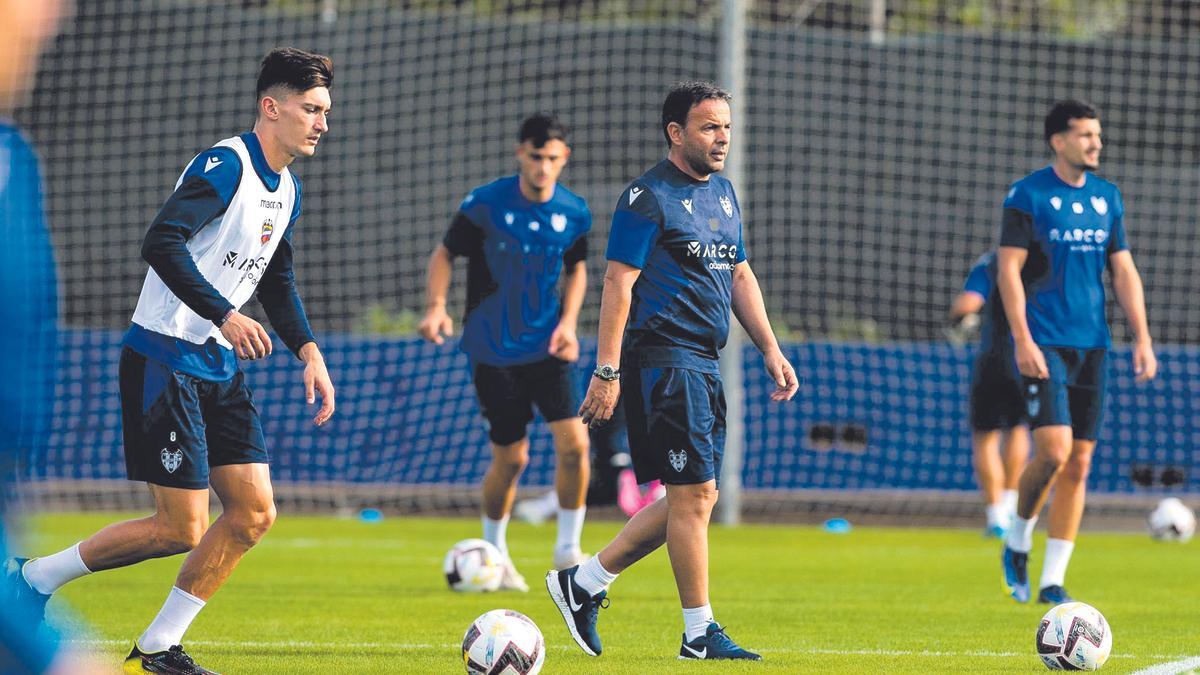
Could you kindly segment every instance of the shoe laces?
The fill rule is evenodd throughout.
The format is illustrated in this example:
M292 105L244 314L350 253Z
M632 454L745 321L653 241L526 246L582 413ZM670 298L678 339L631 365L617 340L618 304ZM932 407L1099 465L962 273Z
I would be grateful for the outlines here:
M606 609L610 606L610 601L606 594L598 599L592 599L589 608L589 623L595 624L598 618L599 609Z
M181 645L175 645L170 647L168 651L171 655L173 663L184 665L191 667L195 667L195 661L183 649Z
M714 647L719 651L739 651L742 649L732 641L725 631L725 627L719 625L718 628L707 635L710 646Z

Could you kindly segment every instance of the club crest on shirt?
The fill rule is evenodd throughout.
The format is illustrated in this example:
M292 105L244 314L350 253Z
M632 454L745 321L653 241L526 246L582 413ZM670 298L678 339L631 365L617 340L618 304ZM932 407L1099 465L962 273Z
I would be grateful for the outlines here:
M260 239L262 244L266 244L271 239L273 231L273 219L265 219L262 225L261 235Z
M1092 196L1090 200L1094 210L1100 215L1105 215L1108 210L1108 206L1104 197L1100 196Z
M686 464L687 460L687 453L683 450L668 450L668 458L672 468L678 472L681 472Z
M732 218L733 212L733 207L731 199L727 196L722 195L719 199L719 202L726 216Z
M554 213L551 217L551 226L554 231L560 233L565 231L567 223L567 217L563 214Z
M1072 202L1072 210L1075 214L1079 215L1083 213L1083 205L1078 202Z

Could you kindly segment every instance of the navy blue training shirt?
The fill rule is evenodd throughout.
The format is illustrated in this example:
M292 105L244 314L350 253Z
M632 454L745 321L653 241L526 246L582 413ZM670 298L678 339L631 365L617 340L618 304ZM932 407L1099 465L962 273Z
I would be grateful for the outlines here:
M642 269L632 291L632 302L622 350L622 367L681 367L714 373L718 372L718 355L728 336L731 303L732 269L747 258L743 241L740 209L731 182L714 173L707 181L696 180L665 159L632 183L620 196L613 218L606 258Z
M975 293L985 298L985 304L980 313L982 320L980 328L980 350L985 352L1012 347L1012 336L996 282L997 276L997 254L993 251L980 256L972 267L962 290Z
M1000 245L1028 249L1028 257L1021 274L1027 297L1027 319L1033 340L1039 345L1087 349L1109 347L1111 342L1106 316L1103 274L1111 255L1128 248L1123 220L1124 208L1120 193L1115 184L1085 172L1085 184L1077 189L1061 180L1050 166L1027 176L1014 184L1004 202L1004 213Z
M518 175L501 178L472 190L464 200L442 242L451 254L468 258L467 305L460 348L475 362L501 367L532 363L548 357L550 337L562 315L558 283L564 267L570 269L587 257L587 234L593 221L585 200L558 184L549 202L533 203L520 192Z

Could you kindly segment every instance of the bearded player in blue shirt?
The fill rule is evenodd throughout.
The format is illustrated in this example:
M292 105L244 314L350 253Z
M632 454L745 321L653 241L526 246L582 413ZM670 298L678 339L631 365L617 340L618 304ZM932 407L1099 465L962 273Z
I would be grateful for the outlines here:
M1034 525L1052 487L1046 556L1037 601L1056 605L1070 600L1063 583L1084 508L1086 481L1103 413L1111 340L1106 318L1103 272L1108 267L1117 299L1134 330L1133 367L1138 382L1151 380L1158 370L1146 319L1143 286L1126 241L1123 201L1117 186L1096 176L1101 148L1101 126L1095 109L1087 103L1070 100L1056 104L1045 119L1044 136L1055 154L1054 163L1016 182L1005 200L998 261L998 285L1012 333L1017 364L1022 375L1029 420L1037 452L1020 479L1017 514L1007 536L1002 556L1005 583L1014 599L1026 603L1031 596L1027 569Z
M667 487L667 496L638 512L599 554L579 566L547 573L546 585L573 638L589 656L602 652L595 620L617 575L666 542L683 610L684 633L678 657L688 659L761 659L735 644L715 620L708 596L708 523L716 499L725 434L725 405L717 357L727 338L731 308L759 350L775 387L771 400L790 400L798 388L795 372L781 352L769 323L758 282L748 263L743 242L740 209L730 181L719 176L729 149L732 122L728 93L708 82L683 82L671 89L663 106L662 127L669 146L668 157L632 183L620 196L611 227L599 329L598 364L580 412L584 421L595 426L608 420L622 391L634 468L639 483L660 479Z
M493 457L483 481L483 535L506 557L501 589L528 592L528 586L508 556L506 533L519 477L527 464L529 448L527 430L535 405L553 432L555 446L558 534L553 556L556 569L571 567L585 559L580 547L589 472L589 439L577 416L578 394L573 364L580 354L575 330L586 287L587 234L592 224L586 201L557 182L569 156L565 127L552 115L536 114L522 121L516 152L519 174L502 178L474 189L463 202L443 240L429 258L427 312L418 329L426 339L440 345L454 330L445 306L455 256L468 259L467 309L460 348L469 356L478 400L489 431Z

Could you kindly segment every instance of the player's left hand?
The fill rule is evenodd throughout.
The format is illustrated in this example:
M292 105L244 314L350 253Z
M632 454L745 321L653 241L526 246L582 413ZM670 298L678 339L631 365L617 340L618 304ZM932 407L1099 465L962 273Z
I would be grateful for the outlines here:
M799 389L799 380L792 366L778 348L764 355L764 364L768 373L777 387L770 395L771 401L790 401Z
M597 428L603 426L613 415L620 393L620 380L606 381L593 376L591 380L584 400L578 412L583 422L591 428Z
M554 357L567 362L575 362L579 359L580 347L575 328L561 323L556 326L550 337L549 346L549 354Z
M1136 342L1133 351L1133 365L1136 382L1144 382L1152 379L1156 376L1158 364L1153 350L1152 343L1148 340Z
M311 405L315 403L315 395L319 394L321 398L321 406L313 420L317 426L321 426L331 418L335 409L335 392L325 362L315 343L310 342L301 349L301 357L306 363L303 375L306 395L306 402Z

